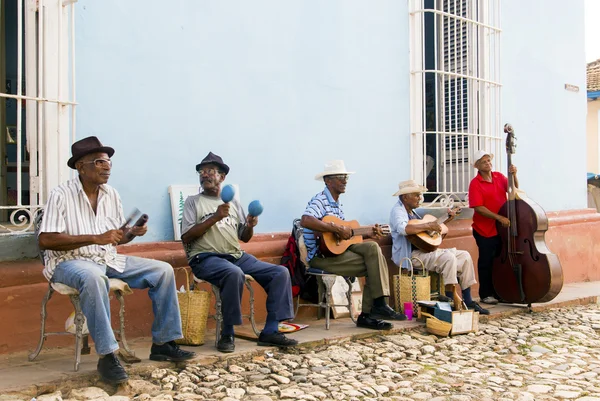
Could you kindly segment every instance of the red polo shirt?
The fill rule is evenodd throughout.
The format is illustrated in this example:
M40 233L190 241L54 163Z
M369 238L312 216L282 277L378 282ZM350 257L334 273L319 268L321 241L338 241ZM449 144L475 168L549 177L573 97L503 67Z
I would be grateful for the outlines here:
M492 182L488 182L483 179L479 173L474 177L470 183L469 190L469 207L474 208L478 206L484 206L493 213L497 213L501 207L505 203L507 199L508 181L506 176L498 172L492 172ZM497 235L496 220L482 216L481 214L475 212L473 216L473 221L472 228L479 234L485 237L492 237Z

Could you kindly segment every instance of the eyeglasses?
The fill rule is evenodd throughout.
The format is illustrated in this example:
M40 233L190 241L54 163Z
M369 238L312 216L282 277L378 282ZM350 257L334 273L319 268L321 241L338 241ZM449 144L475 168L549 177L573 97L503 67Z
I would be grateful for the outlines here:
M112 160L108 159L103 159L99 158L91 161L80 162L83 164L92 164L92 163L97 167L105 168L108 167L112 167Z
M205 169L201 169L197 170L197 174L201 176L202 175L206 174L208 175L212 175L219 172L219 170L215 168L209 168Z
M336 175L330 175L326 177L332 178L339 179L337 180L343 181L347 181L349 179L349 175L345 174L340 174Z

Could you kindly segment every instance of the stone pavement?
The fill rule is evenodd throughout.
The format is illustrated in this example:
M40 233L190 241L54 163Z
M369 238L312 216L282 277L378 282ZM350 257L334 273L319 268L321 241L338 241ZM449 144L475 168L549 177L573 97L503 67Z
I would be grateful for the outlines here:
M19 388L19 394L0 396L0 400L30 400L32 396L59 390L60 394L38 396L36 401L109 399L113 401L137 400L148 401L207 399L247 399L251 400L294 399L320 400L327 399L454 400L534 400L577 399L584 401L600 400L600 337L595 333L600 327L600 308L596 305L600 291L600 282L566 285L562 293L550 304L536 305L534 310L563 307L544 312L523 315L524 307L500 305L492 309L495 319L480 325L480 333L440 339L427 334L417 322L397 323L394 332L384 334L357 328L348 319L334 320L329 331L324 330L324 321L311 321L311 328L292 334L304 347L286 352L256 346L254 342L236 339L236 354L226 356L214 351L214 339L208 338L205 346L193 348L199 355L196 361L178 367L173 364L147 362L149 342L140 340L133 344L137 354L147 361L127 367L131 377L129 385L117 389L98 381L95 371L96 356L85 356L79 373L72 372L72 349L43 350L35 363L26 362L26 354L10 355L0 360L0 392L4 394ZM589 306L563 306L579 304L595 303Z

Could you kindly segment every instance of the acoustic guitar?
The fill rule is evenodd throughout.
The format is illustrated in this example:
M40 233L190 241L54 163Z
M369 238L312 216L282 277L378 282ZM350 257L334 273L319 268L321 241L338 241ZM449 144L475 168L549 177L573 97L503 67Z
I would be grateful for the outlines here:
M343 240L335 234L331 232L314 233L319 236L319 249L323 255L336 256L341 254L346 251L349 246L363 241L363 236L380 236L389 235L391 231L389 225L383 225L361 226L356 220L346 221L331 215L327 215L322 220L323 222L340 226L350 227L353 231L354 235L349 240Z
M429 214L420 219L409 220L407 224L410 225L415 225L432 222L436 222L441 226L442 230L441 232L433 231L434 230L425 231L415 234L407 235L407 239L415 246L424 252L431 252L436 250L441 244L444 237L448 232L448 227L444 224L453 218L448 215L438 218ZM460 214L461 209L458 207L452 209L457 215Z

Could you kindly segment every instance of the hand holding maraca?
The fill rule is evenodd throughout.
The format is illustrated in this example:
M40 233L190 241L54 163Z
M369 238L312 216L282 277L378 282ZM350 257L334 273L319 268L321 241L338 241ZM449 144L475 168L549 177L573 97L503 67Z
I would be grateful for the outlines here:
M248 216L247 223L249 227L254 227L257 225L258 221L258 217L263 211L263 206L260 201L256 200L254 200L249 204L248 209Z

